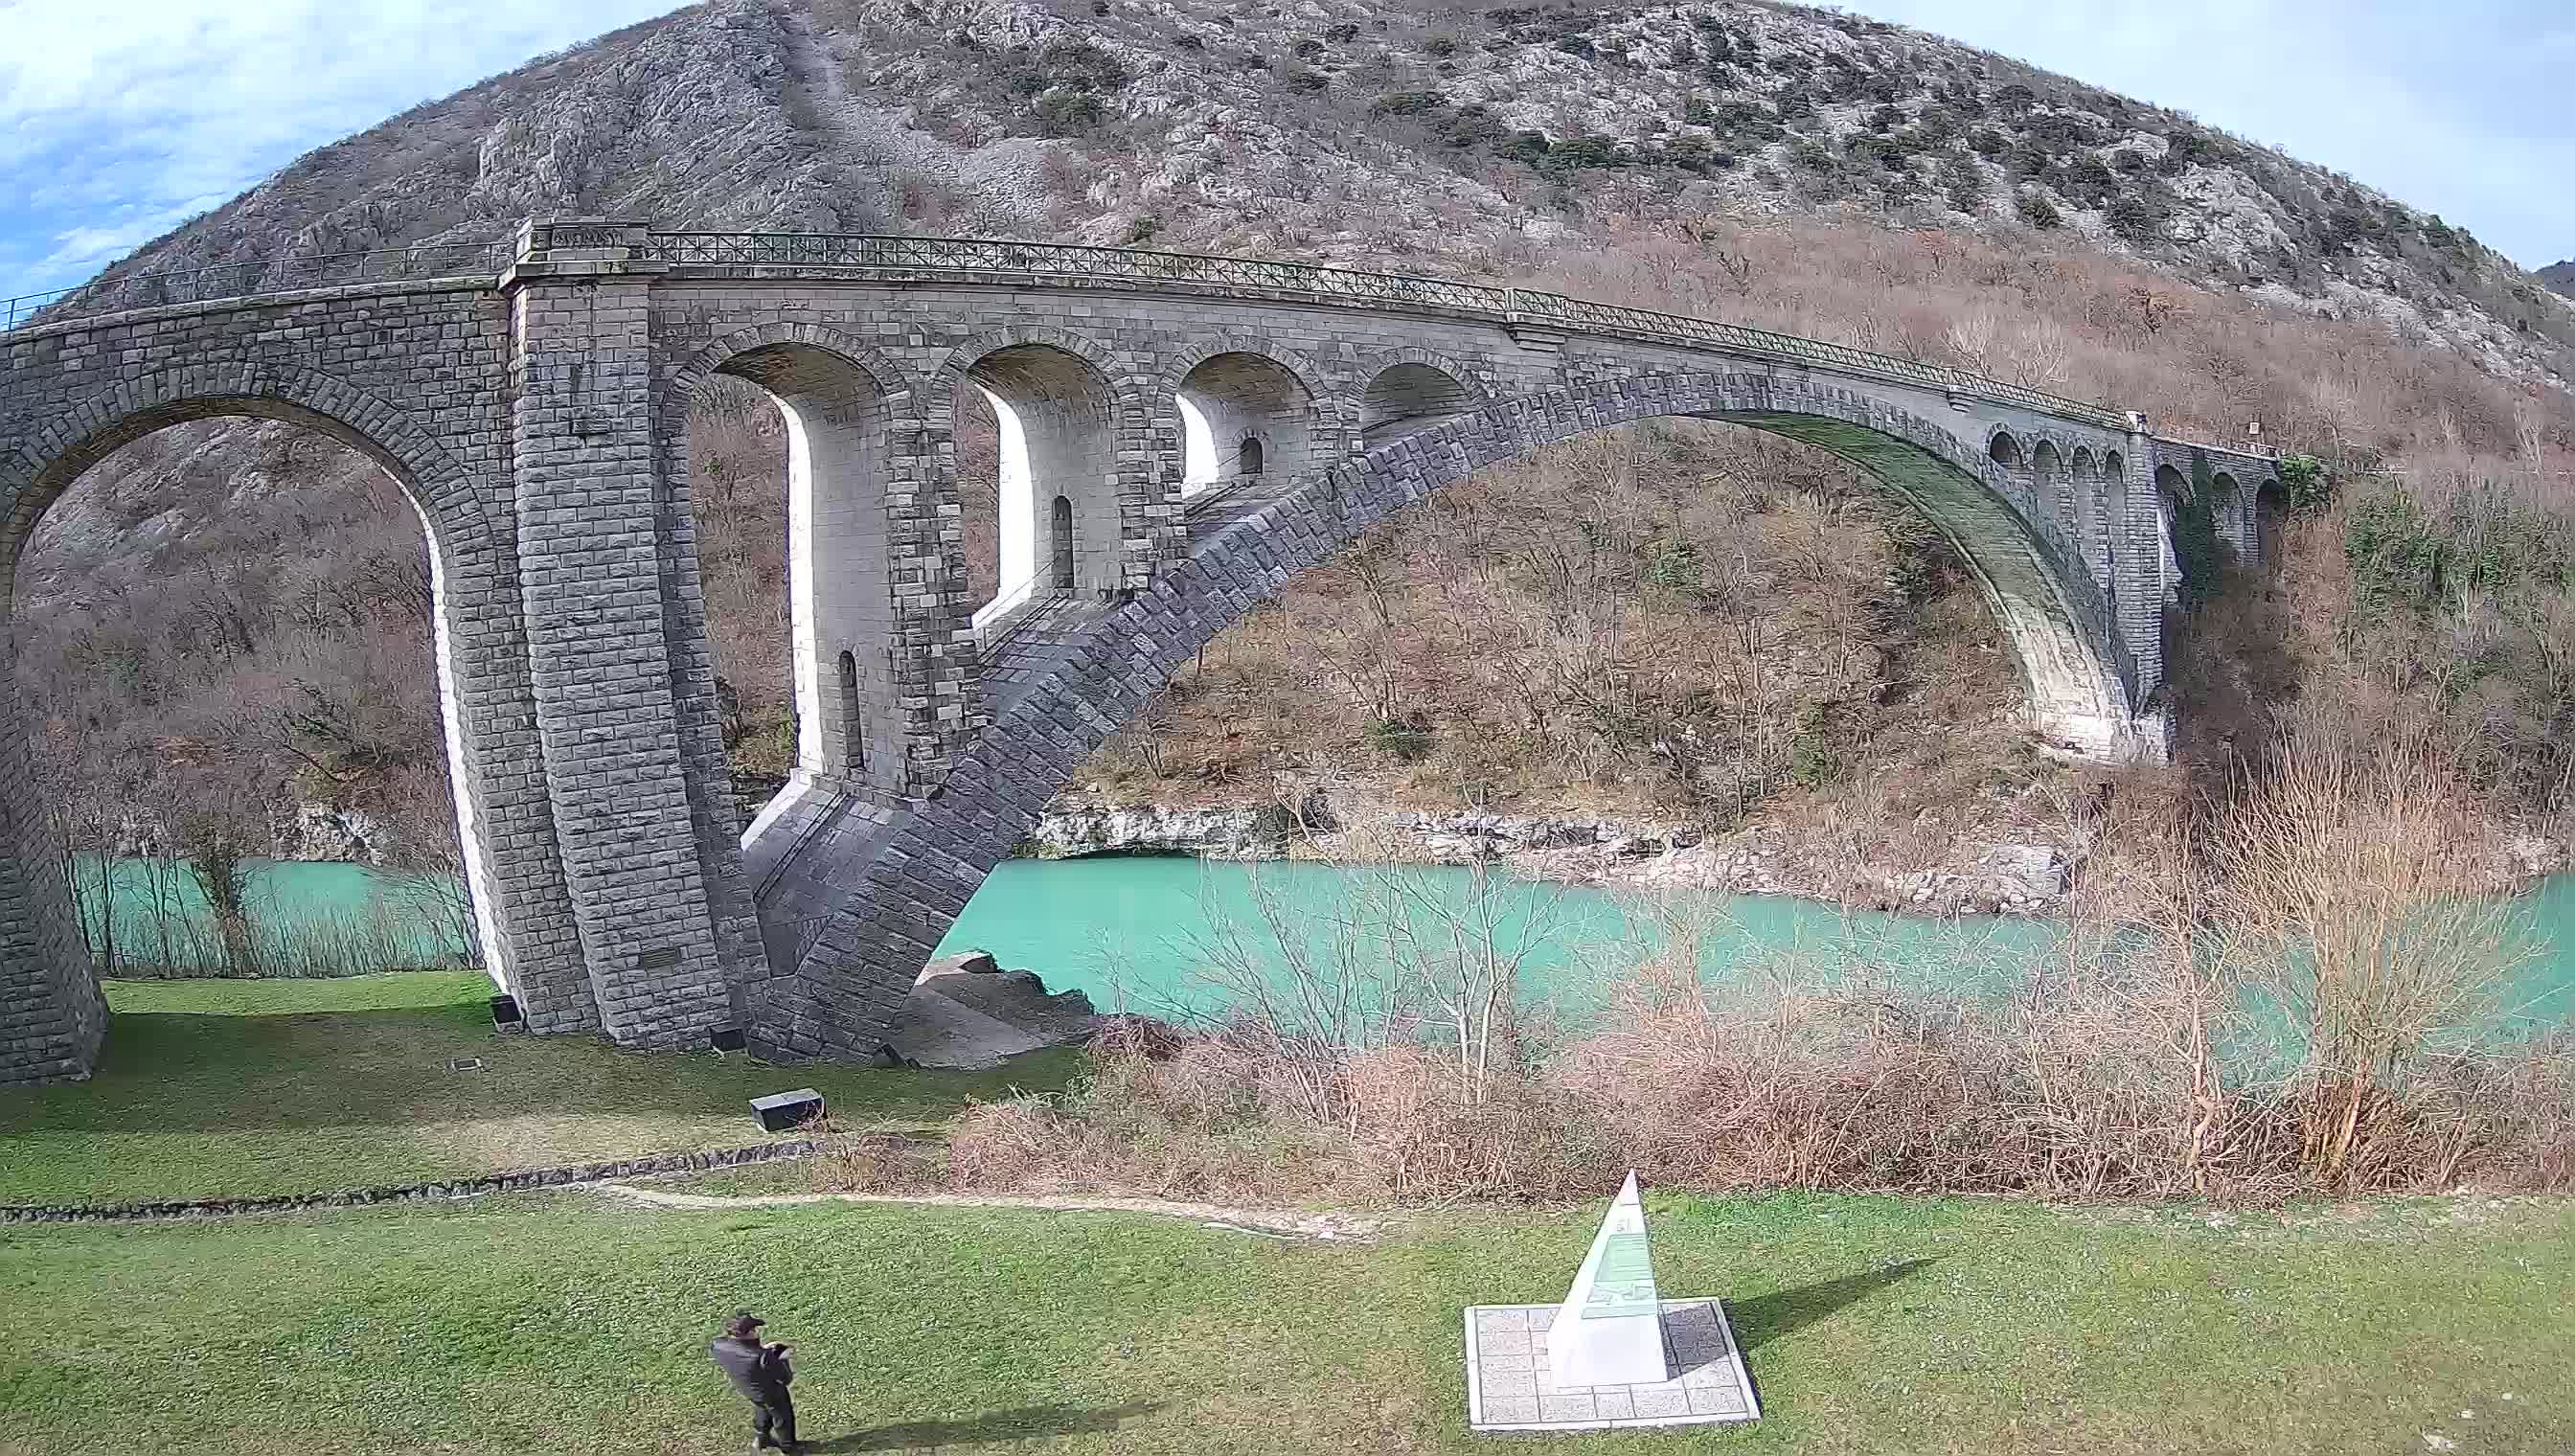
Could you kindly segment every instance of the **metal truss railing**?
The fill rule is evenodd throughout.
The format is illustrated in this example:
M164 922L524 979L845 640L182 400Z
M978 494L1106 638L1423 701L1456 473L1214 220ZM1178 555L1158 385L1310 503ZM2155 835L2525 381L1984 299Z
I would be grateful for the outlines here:
M169 305L213 302L356 284L469 277L495 277L512 262L516 250L507 241L475 244L440 244L251 261L195 269L148 271L102 278L75 287L0 300L0 331L86 317Z

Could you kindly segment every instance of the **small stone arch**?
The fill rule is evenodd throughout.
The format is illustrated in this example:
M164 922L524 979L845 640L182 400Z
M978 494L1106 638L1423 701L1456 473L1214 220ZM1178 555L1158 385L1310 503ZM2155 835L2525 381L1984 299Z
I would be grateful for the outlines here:
M1150 413L1148 401L1153 383L1133 376L1099 341L1071 331L1041 326L1010 326L983 331L957 343L930 377L935 381L950 382L967 379L978 362L1009 349L1038 346L1076 356L1090 366L1108 392L1120 426L1135 429ZM944 434L951 426L952 390L934 387L926 392L920 413L926 426Z
M1408 347L1383 352L1366 360L1354 374L1358 385L1352 407L1362 449L1371 446L1411 425L1480 407L1490 399L1490 392L1472 370L1455 359L1426 350Z
M2075 531L2075 484L2065 468L2063 452L2053 439L2041 437L2032 445L2030 464L2033 524L2051 524L2059 540L2070 539Z
M2017 472L2026 468L2027 454L2020 441L2006 429L1998 428L1991 432L1987 442L1986 456L1990 462L2007 470Z
M2258 560L2265 571L2276 574L2283 563L2285 527L2290 513L2291 504L2282 482L2276 478L2266 478L2258 488L2255 496L2253 541Z
M2177 467L2167 461L2158 464L2153 475L2160 559L2158 571L2163 594L2168 605L2177 601L2183 575L2178 546L2178 531L2180 515L2191 494L2189 480Z
M1182 460L1181 491L1186 496L1225 480L1270 475L1290 479L1342 453L1330 422L1330 397L1317 391L1312 372L1255 348L1193 350L1196 362L1170 379L1166 394L1179 421Z
M1180 470L1180 495L1192 495L1222 482L1266 473L1288 478L1347 453L1346 442L1322 371L1309 358L1259 335L1215 335L1172 357L1154 389L1167 447Z
M2106 586L2106 577L2097 543L2102 529L2101 484L2099 462L2088 446L2077 443L2067 457L2066 494L2070 501L2071 513L2068 528L2076 553L2084 568Z
M1154 386L1158 394L1167 395L1178 391L1183 381L1205 363L1221 355L1240 354L1260 357L1292 375L1310 399L1320 402L1329 400L1328 373L1305 353L1279 344L1266 336L1227 334L1201 340L1189 348L1171 356Z
M949 451L956 389L972 386L993 405L1003 434L999 506L1000 554L995 597L979 607L966 600L962 556L951 555L951 600L960 604L960 632L982 631L1036 595L1053 595L1054 500L1062 495L1073 510L1078 594L1107 597L1126 587L1131 564L1139 572L1150 559L1144 465L1128 465L1151 435L1150 382L1125 374L1107 348L1079 334L1041 326L988 330L955 346L940 367L920 413L939 450ZM960 509L955 471L944 467L937 472L939 506Z
M2253 545L2248 538L2244 496L2238 483L2231 473L2220 471L2212 476L2210 482L2211 494L2210 505L2219 544L2231 556L2240 559L2250 554Z
M899 413L909 407L913 382L900 365L861 339L826 326L799 321L775 321L734 332L712 341L671 371L665 397L691 398L711 378L737 357L778 345L799 344L837 357L864 374Z
M865 742L904 744L929 730L902 706L909 690L895 666L909 658L894 604L894 543L910 539L934 518L914 490L919 462L901 446L914 430L912 381L898 365L864 342L825 326L799 321L771 321L717 338L671 372L659 401L667 412L665 488L672 496L671 529L683 546L677 593L684 598L704 594L703 568L696 555L691 406L719 376L748 382L763 391L786 425L790 665L797 736L795 776L782 794L794 796L815 785L866 782L897 792L904 788L908 753L864 753ZM703 717L705 705L684 691L682 713Z

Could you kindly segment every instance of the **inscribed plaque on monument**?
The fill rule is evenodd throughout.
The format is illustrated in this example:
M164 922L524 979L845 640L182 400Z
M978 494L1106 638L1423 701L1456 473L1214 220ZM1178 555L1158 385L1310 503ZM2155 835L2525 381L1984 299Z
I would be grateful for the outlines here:
M1665 1379L1668 1360L1646 1224L1636 1179L1632 1170L1608 1211L1547 1333L1549 1358L1555 1378L1569 1385L1621 1385L1659 1382Z

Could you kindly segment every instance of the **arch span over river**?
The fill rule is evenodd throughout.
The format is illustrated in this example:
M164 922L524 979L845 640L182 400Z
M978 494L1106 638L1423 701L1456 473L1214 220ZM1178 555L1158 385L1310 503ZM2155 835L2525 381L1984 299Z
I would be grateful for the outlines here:
M984 240L663 232L629 221L529 222L510 249L408 251L258 271L115 278L50 303L0 339L0 610L42 511L97 460L165 425L227 414L298 422L366 453L402 486L427 525L437 580L437 642L459 815L487 963L539 1032L600 1030L625 1045L699 1045L728 1028L786 1054L870 1054L943 931L1085 757L1215 634L1386 517L1485 466L1609 425L1677 415L1741 424L1832 450L1916 506L1972 566L2025 670L2033 732L2063 751L2107 760L2163 753L2161 605L2178 577L2169 540L2176 500L2205 490L2221 540L2247 559L2260 549L2255 502L2278 485L2275 459L2155 437L2142 416L1848 347L1537 292L1255 260ZM747 827L738 821L721 741L690 504L690 405L720 375L766 390L789 425L792 606L800 745L794 778ZM26 733L14 711L0 721L0 1082L85 1075L106 1019L31 781ZM1001 421L1001 594L969 601L950 415L961 383L982 392Z

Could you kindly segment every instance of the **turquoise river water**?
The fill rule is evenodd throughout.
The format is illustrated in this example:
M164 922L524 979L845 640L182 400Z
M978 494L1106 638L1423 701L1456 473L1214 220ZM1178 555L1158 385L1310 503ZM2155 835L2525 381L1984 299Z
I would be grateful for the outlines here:
M1539 883L1452 867L1414 866L1350 869L1287 862L1244 863L1168 856L1007 861L992 874L942 944L941 953L986 949L1005 966L1037 969L1053 989L1084 989L1102 1009L1212 1011L1229 995L1225 982L1249 970L1275 982L1290 962L1382 964L1398 938L1433 957L1457 954L1458 931L1479 956L1487 925L1495 954L1520 957L1522 985L1561 1010L1575 1010L1645 958L1694 939L1701 976L1714 982L1758 974L1803 981L1858 973L1887 982L1970 990L1999 983L2049 949L2060 931L2049 921L2000 917L1937 919L1852 911L1788 897L1690 893L1651 895ZM341 863L280 863L262 869L258 896L272 922L367 927L369 944L395 943L413 964L457 959L463 948L397 875ZM2575 874L2550 880L2518 903L2532 957L2507 1000L2523 1024L2557 1025L2575 1016ZM143 945L155 922L151 885L170 881L131 861L118 865L113 894L121 939ZM182 914L202 914L202 905L181 889Z

